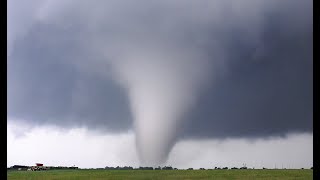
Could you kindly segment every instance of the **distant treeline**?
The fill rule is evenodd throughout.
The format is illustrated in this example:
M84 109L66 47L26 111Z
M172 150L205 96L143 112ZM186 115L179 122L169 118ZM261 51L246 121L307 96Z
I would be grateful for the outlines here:
M179 170L176 168L172 168L171 166L167 166L161 167L160 166L155 168L151 167L144 167L134 168L130 166L118 167L120 166L114 167L110 167L106 166L105 169L108 170Z
M114 167L108 167L108 166L104 168L107 170L178 170L178 168L174 168L170 166L166 166L162 167L159 166L155 168L151 167L144 167L134 168L130 166L118 167L120 166ZM234 167L230 169L247 169L247 167L243 167L239 168ZM228 169L228 167L222 167L224 168L216 167L213 169ZM214 170L212 169L198 168L200 169L198 170ZM193 168L189 168L186 170L193 170Z
M56 167L52 166L27 166L19 165L15 165L8 168L6 169L9 170L28 170L37 171L44 170L48 170L61 169L59 170L66 169L81 169L77 167L64 167L60 166ZM105 168L90 168L88 169L104 170L102 169L109 170L179 170L178 168L174 168L171 166L167 166L161 167L159 166L154 168L152 167L144 167L134 168L130 166L126 166L122 167L119 166L115 167L110 167L106 166ZM226 167L215 167L212 169L199 168L199 170L227 170L230 168ZM249 168L245 166L239 168L237 167L233 167L229 169L235 170L233 169L256 169L254 168ZM192 168L188 168L185 170L195 170ZM262 169L268 169L264 167L263 167ZM312 169L313 169L313 167L309 168ZM278 168L273 168L276 169ZM282 168L285 169L287 168ZM303 169L305 168L300 168Z
M26 170L35 171L52 170L57 169L61 170L66 169L78 169L78 167L72 166L74 167L70 167L56 166L58 167L52 166L31 166L19 165L16 165L12 166L6 169L9 170L15 170L28 171Z
M144 167L134 168L130 166L126 166L122 167L119 166L115 167L109 167L107 166L103 169L109 170L179 170L178 168L174 168L170 166L166 166L162 167L159 166L155 168L151 167ZM222 167L224 168L218 167L214 167L214 169L211 169L199 168L199 170L226 170L230 168L226 167ZM239 168L237 167L233 167L229 169L235 170L233 169L256 169L254 168L249 168L245 166ZM193 168L189 168L186 170L194 170ZM263 167L262 169L268 169L264 167ZM103 168L96 168L98 169L102 169ZM309 169L313 169L313 167L312 167ZM305 169L303 168L302 168L300 169Z

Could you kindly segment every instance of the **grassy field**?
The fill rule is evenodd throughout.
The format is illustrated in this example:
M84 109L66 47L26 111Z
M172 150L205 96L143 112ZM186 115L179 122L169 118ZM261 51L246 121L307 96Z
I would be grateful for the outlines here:
M45 179L52 180L58 180L62 179L75 180L111 179L115 180L120 179L162 179L166 180L175 179L219 179L285 179L303 179L305 180L312 179L313 174L313 170L308 169L304 170L283 170L277 169L279 170L60 170L38 171L7 171L7 176L9 180L24 180L22 179L35 180Z

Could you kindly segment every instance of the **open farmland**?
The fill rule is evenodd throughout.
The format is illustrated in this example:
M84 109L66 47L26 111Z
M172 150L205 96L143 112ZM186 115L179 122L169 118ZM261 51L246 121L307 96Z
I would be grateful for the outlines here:
M273 179L312 179L313 174L313 170L307 169L301 170L269 169L271 170L266 169L266 170L257 169L255 170L60 170L38 171L7 171L7 176L9 180L28 179L28 180L53 179L85 180L90 179L90 180L97 179L164 179L205 179Z

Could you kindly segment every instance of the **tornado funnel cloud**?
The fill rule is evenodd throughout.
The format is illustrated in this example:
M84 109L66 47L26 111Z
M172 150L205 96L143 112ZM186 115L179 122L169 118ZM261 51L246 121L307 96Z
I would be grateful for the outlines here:
M135 51L124 53L128 56L119 57L122 62L116 61L114 64L116 74L128 91L134 121L134 125L136 136L137 151L142 165L155 166L160 165L166 162L169 153L176 140L179 125L182 121L182 116L190 107L195 99L197 88L201 80L205 77L203 72L207 71L203 63L197 63L197 60L200 56L195 57L194 53L184 53L185 49L178 49L174 52L162 46L162 48L152 48L145 46L145 49L149 49L148 53Z

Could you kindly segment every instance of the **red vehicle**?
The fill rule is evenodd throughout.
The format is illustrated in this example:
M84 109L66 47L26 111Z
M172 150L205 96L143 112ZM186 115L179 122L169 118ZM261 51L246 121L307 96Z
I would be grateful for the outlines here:
M44 165L40 163L36 163L36 166L42 166Z

